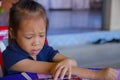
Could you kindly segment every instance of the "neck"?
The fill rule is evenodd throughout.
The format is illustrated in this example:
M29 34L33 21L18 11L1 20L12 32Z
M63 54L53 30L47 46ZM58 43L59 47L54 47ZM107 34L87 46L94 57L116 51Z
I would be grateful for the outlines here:
M36 60L36 55L32 55L31 57L36 61L37 59Z

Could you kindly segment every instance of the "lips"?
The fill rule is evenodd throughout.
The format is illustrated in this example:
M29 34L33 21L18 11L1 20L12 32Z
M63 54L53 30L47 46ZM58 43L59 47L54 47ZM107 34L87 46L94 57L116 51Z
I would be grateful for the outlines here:
M39 50L32 50L33 55L34 54L37 54L41 51Z

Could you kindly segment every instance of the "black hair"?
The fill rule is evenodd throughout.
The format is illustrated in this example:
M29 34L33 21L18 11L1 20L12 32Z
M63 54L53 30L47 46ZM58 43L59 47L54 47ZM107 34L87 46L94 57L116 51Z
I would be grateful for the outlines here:
M12 37L10 35L10 31L11 29L15 37L16 35L17 37L17 32L20 26L21 21L25 19L30 19L34 17L38 17L43 18L46 24L46 33L47 35L48 24L48 20L46 12L44 8L41 4L38 3L33 0L19 0L17 3L13 4L12 8L10 9L9 20L9 34L8 32L9 36L9 45L11 43L12 39Z

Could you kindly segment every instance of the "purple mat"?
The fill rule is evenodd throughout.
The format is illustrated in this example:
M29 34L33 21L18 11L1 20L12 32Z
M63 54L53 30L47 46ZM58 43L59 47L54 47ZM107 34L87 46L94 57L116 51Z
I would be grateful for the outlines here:
M53 77L50 75L49 74L36 74L36 73L27 73L31 79L32 78L32 80L44 80L44 79L46 80L46 79L49 79ZM26 80L26 78L23 75L20 74L15 74L15 75L5 76L6 77L0 78L0 80ZM120 69L117 69L119 71L118 78L116 80L120 80ZM73 76L74 78L76 78L75 80L77 79L77 80L80 80L77 76ZM85 80L89 80L89 79L85 79ZM98 69L97 69L98 70ZM78 79L77 78L78 78Z
M120 80L120 69L116 69L118 70L118 76L116 80Z
M20 74L13 74L15 75L6 76L2 78L0 78L0 80L26 80L26 78ZM33 80L38 79L37 74L35 73L27 73Z
M50 80L53 79L52 75L46 74L37 74L38 78L38 79L42 79L41 78L46 80ZM78 76L72 75L72 76L71 80L81 80ZM66 76L62 79L64 80L68 80L68 76ZM58 80L61 80L59 77Z

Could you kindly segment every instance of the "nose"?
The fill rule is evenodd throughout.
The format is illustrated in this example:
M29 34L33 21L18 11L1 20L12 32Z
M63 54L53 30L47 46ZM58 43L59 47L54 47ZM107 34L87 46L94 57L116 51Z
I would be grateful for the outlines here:
M40 43L40 41L38 37L36 37L33 42L32 45L33 46L38 46Z

